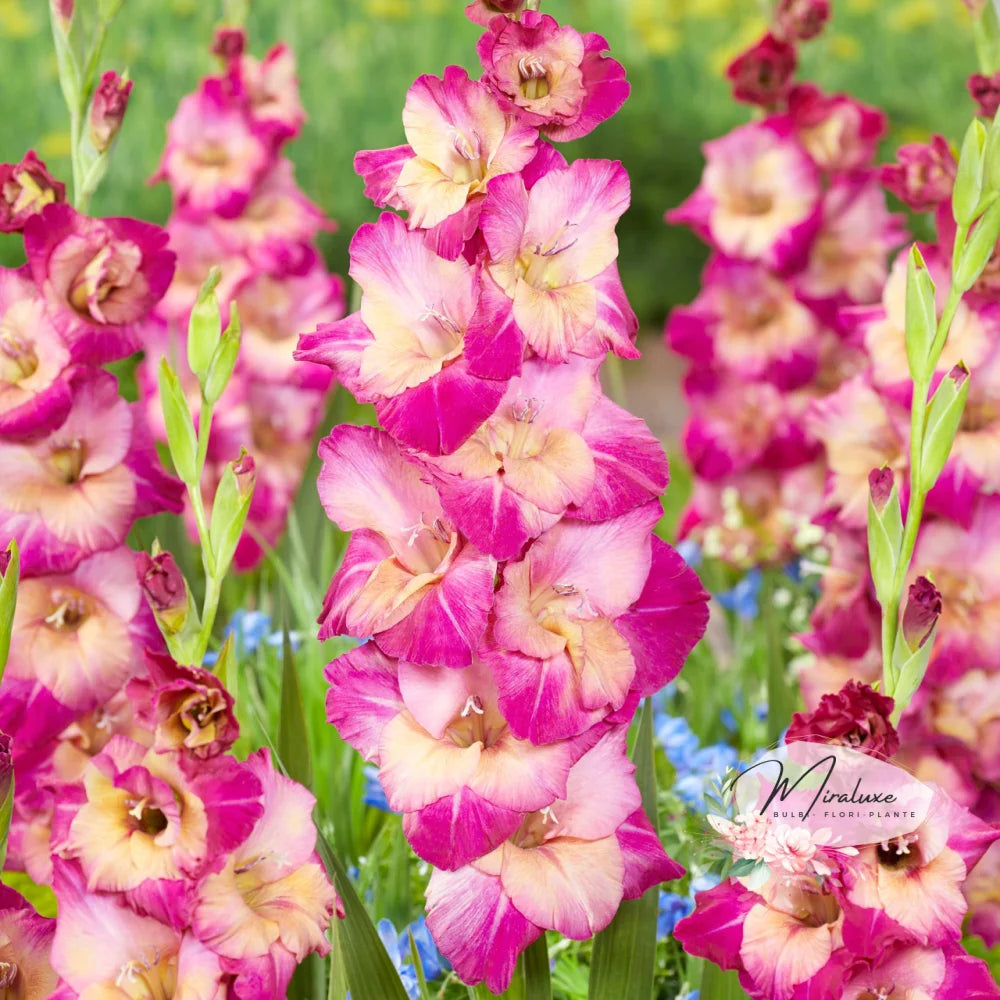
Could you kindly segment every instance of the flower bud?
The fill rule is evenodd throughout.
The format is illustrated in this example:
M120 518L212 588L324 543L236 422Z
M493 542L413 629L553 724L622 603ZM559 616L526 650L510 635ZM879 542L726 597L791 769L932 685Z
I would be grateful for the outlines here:
M50 8L58 28L65 34L70 30L74 11L74 0L50 0Z
M979 73L975 73L970 76L967 82L969 94L979 107L978 115L992 120L1000 107L1000 72L989 76Z
M777 37L792 42L809 40L819 35L829 18L831 13L829 0L779 0L774 17L774 33Z
M247 40L246 32L242 28L220 27L216 32L211 50L213 54L222 59L225 63L230 64L240 59L245 52Z
M116 71L110 70L103 74L94 94L91 106L90 119L90 138L98 153L103 153L108 149L121 127L133 86L133 81L119 76Z
M190 410L181 385L165 356L161 360L158 376L158 381L169 452L178 476L187 485L197 487L199 476L197 457L197 441Z
M151 555L141 552L136 554L137 575L148 602L158 622L167 634L177 634L183 629L189 612L190 602L186 582L172 555L168 552L159 552Z
M726 76L733 84L733 95L736 100L767 107L777 104L788 94L796 66L796 53L793 46L767 33L761 41L737 57L727 68Z
M198 378L200 384L204 387L212 359L220 340L221 330L221 320L219 304L215 292L221 278L221 270L217 267L212 267L200 289L189 320L187 351L189 368Z
M953 217L960 226L971 226L978 214L983 192L986 141L987 137L986 129L979 120L975 119L970 124L963 139L952 196Z
M877 597L882 604L893 590L903 537L903 526L900 501L892 470L888 468L872 470L869 475L868 540L871 571Z
M466 9L466 16L475 23L486 26L495 17L500 14L515 18L526 6L526 0L474 0Z
M20 568L19 551L16 541L12 539L5 550L0 555L0 678L2 678L8 655L16 604Z
M937 330L936 291L935 286L918 247L913 244L908 261L905 306L905 346L911 376L917 384L926 384L933 372L933 364L930 354Z
M256 481L256 470L255 461L252 455L243 448L239 457L232 465L236 478L239 495L241 499L247 499L252 495Z
M963 292L971 288L979 278L993 254L1000 234L1000 201L994 201L976 224L964 246L960 251L954 273L954 281L958 289Z
M234 370L241 343L241 326L236 303L232 302L230 310L230 322L221 336L210 361L203 389L205 400L213 406L222 396Z
M927 425L920 458L919 480L920 488L927 492L933 487L945 466L961 421L968 397L970 385L970 372L961 362L954 367L940 383L931 400L928 408Z
M214 573L219 577L228 570L244 527L252 498L256 479L255 461L251 455L243 449L238 459L226 466L218 486L212 506L209 534L214 563Z
M0 233L20 232L29 218L39 212L49 203L65 201L65 185L52 176L33 150L27 152L19 164L0 163Z
M911 653L922 647L929 637L935 626L942 611L942 601L940 591L925 577L921 576L911 585L902 623L902 635Z

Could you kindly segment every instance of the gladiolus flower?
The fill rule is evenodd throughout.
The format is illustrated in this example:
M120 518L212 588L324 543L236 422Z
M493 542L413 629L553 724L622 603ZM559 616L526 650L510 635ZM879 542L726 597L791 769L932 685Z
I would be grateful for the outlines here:
M535 126L555 141L568 141L585 135L616 113L628 97L629 89L623 66L605 55L608 45L604 38L591 32L583 36L570 26L559 26L555 19L535 11L525 11L519 20L492 19L477 48L484 71L483 81L496 93L504 110L516 113L521 120Z
M834 743L885 758L891 758L899 748L899 737L890 719L894 705L893 699L878 693L869 686L852 680L837 694L823 695L816 710L810 713L795 713L785 737L786 743L800 740Z
M13 890L4 886L0 891L0 987L19 1000L46 1000L55 993L59 977L50 964L50 955L56 922L38 915L30 904Z
M103 74L94 94L90 115L90 132L91 140L98 153L103 153L108 149L121 127L133 86L133 81L121 78L115 71L111 70Z
M487 25L499 14L505 15L509 17L515 17L521 12L527 0L474 0L466 9L466 14L471 21L478 24Z
M779 37L792 41L807 41L819 35L830 16L830 0L779 0L774 16L775 32Z
M17 232L22 230L28 218L40 212L48 204L65 201L65 185L50 174L44 162L39 159L34 151L30 149L19 164L0 163L0 232Z
M974 73L969 78L967 84L970 95L978 106L980 115L992 121L1000 107L1000 73L994 73L991 77L980 73Z
M726 71L726 75L733 85L733 95L736 100L768 107L775 105L788 95L796 69L797 59L794 46L768 33L756 44L733 60Z
M880 179L883 186L913 210L919 212L928 211L951 196L957 164L948 142L941 135L934 135L929 144L913 143L902 146L898 151L898 163L882 167L880 171Z
M887 119L885 114L877 108L861 103L846 95L825 95L812 84L804 83L796 86L788 96L788 110L801 143L820 168L827 171L848 172L866 167L873 159L879 142L887 130Z
M137 325L163 296L173 276L176 255L166 249L167 234L159 227L127 218L91 219L77 214L69 205L53 203L26 221L24 235L25 249L32 277L45 298L54 324L70 346L74 361L95 364L121 359L139 348Z

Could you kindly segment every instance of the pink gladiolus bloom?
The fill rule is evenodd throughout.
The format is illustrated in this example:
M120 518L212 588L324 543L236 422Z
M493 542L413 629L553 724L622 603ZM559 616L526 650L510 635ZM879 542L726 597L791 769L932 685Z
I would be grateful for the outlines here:
M19 164L0 163L0 232L17 232L22 230L28 218L39 212L48 204L65 201L65 185L50 174L44 162L39 159L34 151L30 149Z
M805 41L813 39L821 33L830 16L830 0L779 0L774 17L776 33L781 37L793 41Z
M568 741L538 747L514 737L498 707L496 687L489 670L481 662L461 671L391 661L370 642L332 661L325 674L331 686L327 699L328 718L364 757L379 765L381 780L391 808L404 813L403 828L416 853L439 868L454 870L490 853L518 829L525 813L535 812L566 796L566 782L571 766L587 746Z
M680 877L684 869L665 854L646 817L632 775L633 767L625 757L625 730L620 727L606 734L570 771L565 798L526 816L516 833L493 852L457 872L434 871L427 889L428 926L439 947L467 983L485 982L493 992L502 992L509 984L518 954L547 927L575 939L588 939L609 923L623 898L636 898L652 885ZM592 792L599 786L603 793L597 797Z
M957 169L957 163L946 138L935 134L929 144L915 143L904 145L897 152L899 163L881 167L880 176L882 184L914 211L922 212L931 210L950 197Z
M129 218L94 219L79 215L67 204L52 204L26 222L24 234L25 250L31 275L45 298L52 320L70 347L74 361L96 365L123 358L139 348L137 325L163 296L174 274L175 254L166 248L167 233L159 227Z
M907 416L900 405L880 394L859 375L844 383L837 391L814 403L806 421L807 429L825 445L829 468L828 489L828 505L838 510L838 516L846 525L863 526L866 521L869 490L868 477L871 469L889 465L900 478L908 465L908 437Z
M743 126L703 146L707 162L700 186L684 204L667 213L667 221L691 226L696 233L727 256L762 262L779 270L792 269L801 263L820 222L820 188L818 170L794 136L788 118L774 117Z
M509 17L515 17L520 14L527 0L474 0L466 8L466 14L472 22L486 26L500 13Z
M905 240L901 217L887 212L884 193L874 179L836 179L823 196L823 219L811 250L805 271L795 279L796 287L804 297L815 300L836 299L850 303L869 303L877 300L887 279L889 254Z
M59 977L50 964L50 956L56 921L38 915L32 906L15 891L4 886L0 890L0 987L14 1000L47 1000L56 990Z
M315 800L308 790L276 772L265 749L250 757L245 767L263 789L258 821L246 838L232 851L220 871L208 874L199 885L193 923L195 934L211 949L228 960L227 967L238 967L236 963L279 970L276 995L283 995L294 967L310 953L328 954L330 946L325 935L337 898L315 853L316 830L311 817Z
M335 320L344 312L343 282L338 276L329 274L317 257L313 265L302 274L290 274L258 272L234 290L242 329L240 364L251 378L326 389L331 379L329 371L320 366L296 362L293 353L300 330L314 327L322 321Z
M361 226L351 243L351 276L363 289L360 312L301 337L295 358L330 365L338 379L361 401L374 402L384 428L404 443L434 455L453 451L495 410L506 388L502 380L519 370L522 352L520 335L504 317L505 296L487 282L481 285L465 259L445 260L428 247L421 233L409 232L400 218L385 212L377 224Z
M630 201L629 177L620 163L600 160L578 160L569 167L550 170L528 190L521 176L505 175L491 184L480 224L489 254L487 270L512 301L513 318L528 344L546 361L564 361L573 353L602 358L609 348L624 357L638 357L632 341L638 322L625 300L617 270L618 243L614 228Z
M59 915L52 950L52 965L73 997L88 1000L119 1000L123 998L170 997L204 1000L224 1000L228 994L220 958L189 933L183 933L153 917L141 916L111 895L89 893L79 872L65 861L57 866L55 888L59 902Z
M272 144L278 145L298 135L306 116L300 100L294 53L283 43L272 47L261 61L242 53L231 65L228 78L235 91L248 101L251 119L270 137Z
M1000 944L1000 845L994 844L970 874L964 886L964 890L970 905L970 914L968 933L980 936L989 948Z
M82 714L107 701L137 671L144 646L154 644L157 630L142 602L141 593L135 578L133 555L128 549L119 548L83 559L71 573L50 574L21 580L4 685L15 680L35 695L46 688L58 702Z
M540 744L577 735L625 706L627 698L652 693L674 677L703 631L707 618L704 591L673 549L649 536L662 511L655 500L610 521L593 524L563 520L532 544L521 562L506 564L495 604L495 619L485 655L497 680L500 708L516 735Z
M69 383L74 396L70 412L60 427L35 443L0 443L0 535L18 538L23 553L22 564L26 572L69 570L88 554L113 548L122 543L133 521L137 500L135 479L124 463L132 444L133 416L129 404L118 396L116 380L106 372L81 369Z
M738 101L769 107L779 104L787 95L791 87L797 65L797 55L795 46L768 33L760 41L738 56L727 68L726 75L733 85L733 97Z
M450 65L442 78L426 75L419 78L409 90L403 114L403 123L408 145L389 149L359 152L355 159L355 171L365 179L365 194L377 205L407 210L410 228L432 229L469 207L470 211L458 221L462 240L472 233L487 184L494 177L522 170L536 155L537 130L502 109L486 84L470 80L465 69Z
M323 462L318 489L327 514L345 531L354 531L341 567L331 582L322 613L320 635L324 638L340 634L371 636L385 653L416 663L464 666L470 664L483 634L492 601L496 561L462 539L447 520L437 492L425 482L421 468L406 459L394 441L381 430L340 425L319 445Z
M159 897L175 899L180 910L192 878L197 878L213 865L220 853L228 853L244 841L262 814L261 783L250 767L224 756L196 762L180 752L158 752L118 735L90 763L83 776L83 788L57 802L53 836L53 854L78 861L90 891L127 892L140 907Z
M62 377L71 360L69 350L47 315L44 302L24 271L0 269L0 435L10 440L41 436L63 422L70 408L71 394L68 381Z
M894 704L893 699L880 694L867 685L852 680L837 694L824 695L816 710L808 714L795 713L785 737L786 743L799 740L834 743L885 758L893 757L899 747L899 737L890 719Z
M515 113L522 121L535 126L555 141L568 141L585 135L616 113L628 97L629 88L622 65L605 55L609 45L602 36L591 33L582 35L570 26L559 26L553 17L534 11L525 11L519 20L493 19L479 43L478 50L484 71L483 81L495 92L504 110Z
M887 131L887 118L883 112L843 94L827 95L811 84L806 83L795 86L788 98L788 109L800 142L817 165L825 171L841 173L860 169L872 162L879 142Z
M784 389L792 389L812 379L816 371L821 343L820 321L796 296L787 283L760 265L715 255L705 270L699 295L690 306L672 309L666 328L670 348L702 366L717 366L736 372L742 380L763 378Z
M252 123L243 104L228 93L223 81L209 77L196 92L183 98L168 128L167 145L155 180L167 180L173 190L178 207L198 218L214 213L229 219L239 215L249 201L253 188L270 164L272 155L266 139Z

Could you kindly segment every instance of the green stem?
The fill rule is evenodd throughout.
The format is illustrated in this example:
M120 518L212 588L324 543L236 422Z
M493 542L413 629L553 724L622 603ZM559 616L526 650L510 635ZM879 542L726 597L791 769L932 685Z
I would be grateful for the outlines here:
M200 629L195 650L195 663L200 664L205 654L212 634L220 600L222 584L211 543L209 529L209 522L205 509L201 486L201 482L206 460L212 422L213 406L203 398L199 419L196 460L196 481L187 486L202 548L203 566L206 579L206 587Z

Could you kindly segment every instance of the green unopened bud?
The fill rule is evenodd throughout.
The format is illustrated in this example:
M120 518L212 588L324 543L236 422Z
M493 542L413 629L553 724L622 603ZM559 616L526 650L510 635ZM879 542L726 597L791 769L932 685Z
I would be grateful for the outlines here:
M925 493L933 487L946 463L966 405L970 384L970 374L966 365L959 363L942 380L929 403L927 419L927 426L920 458L919 481L920 487Z
M228 570L244 527L252 498L256 477L255 463L252 456L243 450L239 458L227 466L222 476L213 501L209 533L211 548L215 562L213 570L215 577L222 577Z
M986 141L987 137L986 129L979 120L975 119L970 125L963 140L952 197L953 214L956 222L961 226L971 226L977 216L983 192Z
M908 261L905 312L905 341L908 363L913 380L918 383L926 383L931 374L930 352L936 334L937 320L935 297L935 286L918 247L915 243L911 248Z
M893 592L904 531L898 490L895 484L893 471L887 467L870 471L869 477L868 537L871 572L878 600L884 605Z
M19 551L16 541L12 539L5 550L0 553L0 678L2 678L8 655L16 605L19 576Z
M221 397L231 377L236 363L241 341L241 327L236 304L231 304L229 325L219 341L211 360L204 386L204 398L210 405L214 405Z
M986 190L991 193L1000 192L1000 125L995 119L988 131L987 141L985 153L985 165L984 182Z
M161 403L166 429L169 452L178 476L188 485L197 486L198 481L196 436L188 403L177 377L166 358L162 358L158 374Z
M927 578L920 576L910 588L899 635L894 652L894 668L896 681L892 694L895 700L894 721L898 719L921 684L931 656L936 628L942 609L941 595Z
M954 277L955 286L964 293L976 282L995 251L1000 233L1000 200L995 200L979 220L959 255Z
M200 384L204 386L211 362L220 339L221 329L221 321L219 305L215 292L221 278L221 273L218 267L212 267L202 286L190 316L188 332L188 362L190 369L198 378Z
M161 550L156 544L151 555L144 552L137 553L136 564L140 585L163 633L168 636L175 635L183 630L192 608L189 591L184 577L171 554Z

